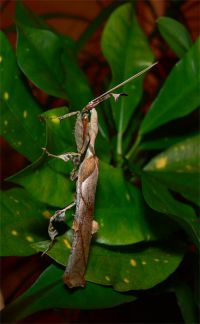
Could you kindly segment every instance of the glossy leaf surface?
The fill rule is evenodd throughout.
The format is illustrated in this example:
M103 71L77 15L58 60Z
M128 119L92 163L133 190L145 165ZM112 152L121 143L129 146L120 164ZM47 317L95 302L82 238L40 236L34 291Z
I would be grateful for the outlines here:
M123 245L137 243L143 241L150 241L158 239L162 237L166 237L169 233L173 232L173 225L165 221L157 222L156 227L154 224L156 215L152 214L150 209L146 205L139 190L125 181L123 176L122 169L113 167L105 163L101 162L99 166L99 178L96 197L94 216L100 227L96 235L97 242L112 245Z
M31 198L23 189L12 189L7 191L1 192L2 205L1 210L1 227L2 243L0 251L1 251L1 256L25 256L30 255L35 253L35 250L32 248L31 243L48 237L47 228L48 224L48 220L50 213L45 207L45 206L35 202Z
M63 207L72 202L74 198L72 189L73 185L69 178L70 174L70 170L72 170L72 166L71 162L66 163L55 158L49 158L46 153L42 153L42 148L40 148L41 156L38 160L27 167L18 173L8 178L8 180L14 182L23 186L33 197L41 202L48 204L55 207ZM72 134L73 130L74 118L60 121L55 117L65 115L68 111L66 107L58 108L53 109L42 114L41 117L45 119L46 127L46 144L43 146L47 147L51 154L60 154L69 151L75 151L75 145Z
M122 303L129 302L134 300L137 298L132 294L126 294L117 292L110 288L90 283L84 288L77 289L73 291L67 288L62 281L63 269L55 265L51 265L44 271L31 288L26 291L23 295L18 298L3 310L2 317L3 321L6 322L18 321L34 313L44 309L57 308L66 308L89 309L107 308L116 306Z
M83 107L92 97L92 95L85 76L78 66L74 59L73 52L71 48L71 42L51 31L46 29L42 29L32 28L23 24L18 20L18 33L17 54L18 64L27 77L37 86L49 94L57 97L68 98L70 99L71 103L75 107Z
M177 55L179 58L183 57L192 45L192 40L190 35L188 31L183 24L169 17L159 17L157 20L159 30L161 34L165 40L171 48Z
M54 159L46 163L45 162L47 157L43 155L43 157L39 160L34 163L15 175L9 178L9 180L22 186L36 199L51 206L56 207L65 207L69 203L71 203L74 199L72 188L73 185L69 179L69 172L67 172L68 168L65 162Z
M131 246L122 248L114 247L109 247L105 245L93 245L91 248L88 266L86 273L86 280L104 285L111 285L116 291L127 291L132 290L147 289L152 287L166 279L177 267L181 261L183 256L183 249L164 246ZM57 262L63 265L66 265L71 246L71 232L59 237L51 250L46 253ZM50 242L46 241L44 242L40 242L33 245L37 251L45 251Z
M199 55L200 57L200 38L199 38L184 57L173 68L155 100L152 105L150 109L146 115L141 125L140 130L140 134L145 134L153 130L170 121L187 115L199 106L200 102L199 90L200 84L199 74L200 66Z
M199 193L200 171L200 136L196 136L187 139L169 148L169 149L153 158L144 168L145 171L152 175L159 180L169 188L178 192L190 200L198 204L199 204Z
M172 196L167 187L158 180L153 176L146 173L142 177L142 186L144 197L146 201L151 208L160 212L166 214L177 222L191 237L196 245L199 247L200 235L200 228L198 219L193 208L177 200Z
M151 64L153 60L153 55L147 41L146 37L138 23L135 14L133 5L129 3L130 4L125 4L116 9L111 15L104 29L102 41L102 49L104 55L108 61L112 71L112 83L110 87L123 81L132 75L135 74ZM128 98L121 98L117 104L113 102L112 108L117 127L119 132L123 133L127 126L134 111L142 96L142 87L144 76L141 77L127 84L119 90L122 92L128 93Z
M1 31L0 36L0 44L1 42L0 51L1 61L0 65L1 79L0 97L1 103L1 117L0 121L1 135L9 142L12 147L32 161L34 161L40 154L40 147L44 145L44 126L39 121L38 117L41 112L41 110L39 106L28 91L27 86L22 80L20 72L17 66L15 56L10 44L5 35Z
M94 216L100 227L96 237L97 242L112 245L122 245L131 244L143 241L151 241L166 237L174 230L173 224L166 220L157 221L156 227L154 224L154 217L156 217L146 205L145 207L140 191L136 188L125 182L120 168L115 168L105 163L100 162L100 168L99 179L97 189L96 199ZM49 204L50 206L62 208L73 201L75 196L75 184L70 181L69 176L69 170L73 169L70 162L66 163L58 160L49 158L45 156L38 161L9 179L23 186L33 197L41 202ZM68 224L71 225L71 218L67 215ZM112 181L107 182L110 176Z

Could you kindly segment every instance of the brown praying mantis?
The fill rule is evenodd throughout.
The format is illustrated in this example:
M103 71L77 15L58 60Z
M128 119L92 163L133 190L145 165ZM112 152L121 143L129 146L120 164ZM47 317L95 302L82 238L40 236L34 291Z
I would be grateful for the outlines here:
M113 92L127 83L143 74L150 69L157 63L155 63L144 69L91 101L80 111L72 112L60 117L52 117L61 120L76 115L77 117L75 125L75 139L77 148L77 152L69 152L59 155L50 154L46 148L42 148L49 156L58 158L63 160L66 162L70 160L73 162L74 167L71 173L71 179L73 180L77 179L76 186L76 200L63 209L55 212L55 213L50 219L48 231L51 241L51 243L48 249L51 248L56 236L59 234L55 226L55 222L65 221L65 212L76 205L76 208L72 228L74 232L73 236L71 252L64 274L64 281L69 288L85 286L85 279L84 277L86 270L92 236L98 229L99 225L93 218L95 199L95 195L98 177L98 159L95 153L95 142L98 131L98 117L96 107L103 101L111 97L116 101L122 96L127 94L121 93L117 94Z

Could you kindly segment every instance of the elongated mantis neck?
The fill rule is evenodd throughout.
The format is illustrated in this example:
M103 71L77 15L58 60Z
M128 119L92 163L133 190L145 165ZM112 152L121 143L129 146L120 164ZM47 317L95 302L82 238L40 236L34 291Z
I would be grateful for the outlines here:
M110 97L108 96L114 92L112 91L114 91L118 89L126 84L131 81L137 78L149 70L157 64L158 62L153 63L153 64L127 79L114 87L101 95L95 98L87 104L85 108L82 110L91 110L95 107L101 102Z

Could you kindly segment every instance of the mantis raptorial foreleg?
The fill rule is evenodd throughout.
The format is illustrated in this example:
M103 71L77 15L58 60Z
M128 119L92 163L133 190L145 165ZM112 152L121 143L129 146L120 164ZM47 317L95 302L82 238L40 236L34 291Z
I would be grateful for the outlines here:
M76 158L80 158L81 154L80 153L72 152L68 152L58 155L53 154L48 151L47 148L42 148L43 151L50 157L54 157L65 161L66 162L70 160L71 161L72 161Z

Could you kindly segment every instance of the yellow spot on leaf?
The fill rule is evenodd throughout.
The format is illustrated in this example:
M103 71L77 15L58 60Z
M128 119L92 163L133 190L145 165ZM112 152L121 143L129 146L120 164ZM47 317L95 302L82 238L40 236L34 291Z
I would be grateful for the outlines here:
M126 198L129 202L130 201L130 197L129 193L126 193Z
M167 164L167 159L168 158L164 157L159 159L156 161L156 167L157 169L161 169L165 167Z
M51 213L47 210L46 210L42 212L42 214L44 217L45 218L49 219L51 217Z
M163 262L166 263L170 262L169 261L165 259Z
M18 236L19 235L17 231L16 230L12 230L11 233L13 236Z
M20 215L20 211L16 211L16 215Z
M19 201L17 199L13 199L15 203L19 203Z
M58 117L56 116L51 116L51 121L55 124L60 124L60 121Z
M4 122L5 127L6 126L8 125L8 121L6 119Z
M28 114L29 113L25 110L24 109L23 116L25 118L27 118Z
M155 262L159 262L160 260L156 258L154 260Z
M20 141L16 143L18 144L16 145L21 146L22 144L22 142Z
M109 276L105 276L106 281L110 281L111 280Z
M130 263L134 268L137 264L137 263L135 259L131 259L130 262Z
M33 237L29 236L26 236L26 240L29 242L34 242L34 241Z
M67 239L64 239L63 241L67 248L71 249L71 245Z
M3 94L4 100L8 101L6 100L8 100L10 96L8 92L4 92L4 96Z
M128 278L124 278L123 280L125 283L129 283L130 282Z
M3 58L4 57L0 56L0 64L2 62Z
M191 165L186 165L186 169L190 171L193 169Z
M143 264L141 265L146 265L148 263L145 261L140 262Z

